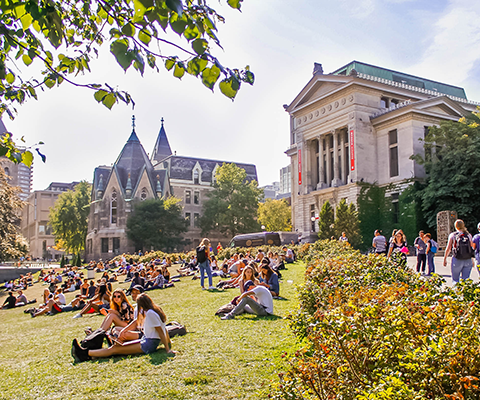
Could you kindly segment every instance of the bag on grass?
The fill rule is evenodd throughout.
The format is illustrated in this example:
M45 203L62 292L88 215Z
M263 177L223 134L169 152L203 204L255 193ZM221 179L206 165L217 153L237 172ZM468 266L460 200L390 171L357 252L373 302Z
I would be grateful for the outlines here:
M235 305L231 303L229 303L220 307L215 314L216 315L222 315L230 313L235 307Z
M187 332L186 327L175 321L172 321L168 323L167 322L166 327L170 338L171 338L178 335L181 336L185 335Z
M106 332L102 329L100 328L88 334L81 342L80 345L85 349L91 350L98 349L102 348L104 340L106 337Z

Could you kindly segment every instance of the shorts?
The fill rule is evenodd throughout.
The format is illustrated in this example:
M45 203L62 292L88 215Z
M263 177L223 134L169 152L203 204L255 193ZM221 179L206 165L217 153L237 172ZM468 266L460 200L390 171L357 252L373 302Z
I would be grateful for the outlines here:
M161 341L160 339L154 338L147 338L143 337L140 343L142 351L146 354L148 354L152 353L156 351Z

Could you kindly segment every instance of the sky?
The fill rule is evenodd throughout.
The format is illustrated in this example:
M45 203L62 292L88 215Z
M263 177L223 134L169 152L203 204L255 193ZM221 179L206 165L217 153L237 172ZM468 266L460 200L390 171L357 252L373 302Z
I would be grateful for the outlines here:
M179 155L255 164L260 186L279 181L279 170L289 164L289 159L284 153L289 144L289 117L282 105L290 104L311 78L314 62L321 63L327 74L355 60L462 87L470 100L480 101L480 10L468 0L339 0L335 2L323 0L244 0L241 13L228 7L225 0L209 2L227 21L219 25L218 35L224 49L213 46L213 53L223 64L233 68L243 68L248 64L255 75L255 85L243 85L234 102L221 94L218 88L212 93L196 78L186 75L180 81L162 67L159 73L146 69L143 79L133 68L124 73L105 46L98 59L92 62L90 74L77 78L78 82L104 82L130 93L136 103L134 111L129 105L117 104L111 111L94 101L92 92L66 84L40 93L38 102L32 99L17 108L15 121L4 118L5 127L18 139L23 136L30 147L42 140L41 151L48 157L45 164L37 156L34 161L33 190L43 190L52 182L92 181L95 166L113 164L130 135L132 114L136 116L136 132L147 153L151 153L163 119L171 148ZM34 74L35 66L23 70L27 77ZM176 54L166 47L161 47L163 54ZM168 37L173 39L175 34L170 31Z

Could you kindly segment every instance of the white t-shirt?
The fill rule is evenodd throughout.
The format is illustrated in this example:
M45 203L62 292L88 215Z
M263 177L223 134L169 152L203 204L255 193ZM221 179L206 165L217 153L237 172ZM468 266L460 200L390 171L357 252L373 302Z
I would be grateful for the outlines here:
M63 293L59 293L57 296L57 300L60 304L65 305L66 305L66 299Z
M146 338L150 338L161 339L156 329L159 325L165 333L166 328L159 315L155 311L150 309L146 312L145 317L143 324L143 331Z
M273 298L270 292L266 287L262 286L257 286L254 288L250 290L255 293L255 297L257 298L257 302L265 307L266 312L270 314L273 314Z

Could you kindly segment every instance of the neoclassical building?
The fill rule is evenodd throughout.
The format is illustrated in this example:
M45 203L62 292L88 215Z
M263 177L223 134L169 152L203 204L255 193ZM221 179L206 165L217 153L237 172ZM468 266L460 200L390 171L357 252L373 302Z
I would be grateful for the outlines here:
M422 139L430 126L437 125L442 121L449 120L455 121L474 110L479 103L469 101L463 88L450 85L359 62L354 61L329 74L324 74L321 64L315 63L312 78L289 105L284 106L290 117L290 145L286 152L291 160L292 186L292 221L294 229L302 234L303 241L312 240L317 237L319 211L327 199L335 206L343 197L349 202L356 202L360 189L356 182L377 183L382 186L392 183L405 187L407 180L425 178L424 168L409 157L423 153ZM395 206L399 193L389 193Z
M147 199L167 197L173 195L181 199L185 218L188 222L188 230L184 235L187 250L197 246L201 239L201 231L198 225L203 203L207 198L206 194L213 189L212 185L216 169L227 161L222 161L181 156L172 153L162 119L161 127L151 157L147 155L135 131L135 127L113 166L100 166L95 169L92 187L92 198L86 243L86 260L108 259L124 252L133 253L136 249L127 237L126 224L128 217L133 210L133 203ZM247 180L257 180L256 166L249 164L236 164L247 172ZM219 234L209 234L211 241L221 241L225 245L229 239Z

